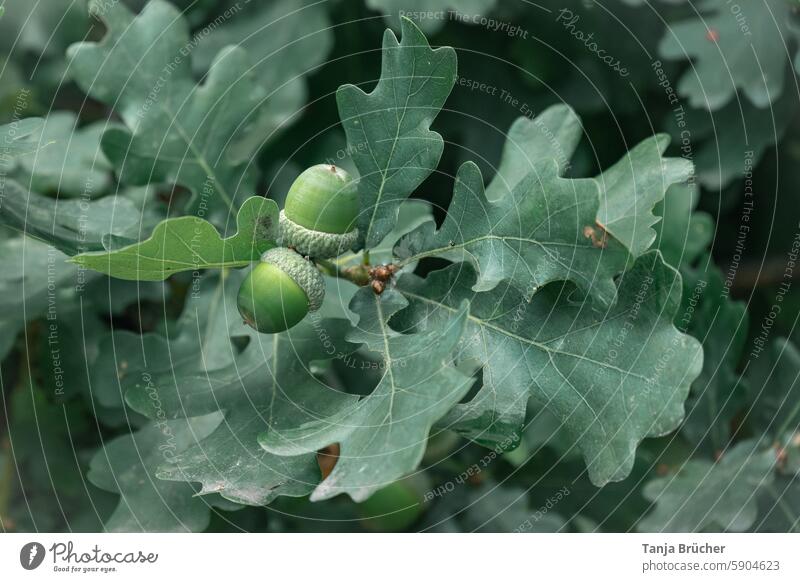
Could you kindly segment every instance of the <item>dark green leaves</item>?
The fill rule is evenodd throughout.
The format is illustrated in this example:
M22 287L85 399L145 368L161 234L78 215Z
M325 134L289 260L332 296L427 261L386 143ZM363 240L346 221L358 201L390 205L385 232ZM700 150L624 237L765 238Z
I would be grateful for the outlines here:
M263 87L267 101L243 130L246 136L232 148L233 158L246 161L253 151L282 131L302 114L307 94L304 77L324 61L333 44L333 32L327 16L328 6L312 0L276 0L268 2L254 2L235 4L230 10L231 16L218 26L212 28L208 34L197 35L198 44L193 56L194 70L206 74L216 55L227 46L237 45L247 50L257 82Z
M800 431L800 352L793 343L784 338L777 338L762 351L758 349L758 359L752 364L747 377L752 408L749 412L749 421L762 430L782 440L786 434L793 434Z
M194 496L192 487L186 483L174 483L157 479L154 474L158 465L180 453L212 432L223 419L221 412L200 417L151 423L139 431L119 437L106 444L93 458L88 475L89 480L98 487L120 494L120 503L105 524L106 531L130 532L134 531L151 532L173 532L202 531L208 525L210 510L206 500Z
M258 441L259 434L271 427L295 426L310 417L329 414L339 395L309 374L310 362L329 359L331 355L321 339L321 331L329 341L344 345L342 338L347 328L343 321L326 320L314 322L305 322L285 333L257 338L235 364L204 373L188 374L179 369L177 381L170 382L168 369L153 380L161 385L164 407L168 415L192 414L195 410L225 410L225 422L206 438L161 467L157 476L165 480L201 482L203 495L217 492L229 500L250 505L266 505L280 495L296 497L309 494L320 481L320 472L314 452L292 456L278 456L260 448ZM149 408L149 390L138 388L129 393L128 400L136 407Z
M35 133L40 130L43 124L43 120L36 118L28 118L0 126L0 171L7 172L13 165L16 158L27 153L35 152L40 145L34 138Z
M0 223L47 243L68 255L91 251L101 251L104 247L108 236L134 237L140 226L140 214L135 205L128 199L122 196L111 196L91 201L83 201L66 199L58 201L26 190L17 182L7 180L4 191L4 199L0 207Z
M273 201L259 197L251 197L244 202L237 216L237 233L227 238L222 238L214 226L201 218L188 216L165 220L157 225L152 235L144 241L115 251L82 254L74 257L73 262L117 278L144 281L158 281L182 271L229 267L242 267L258 259L264 251L274 246L278 221L277 206Z
M113 340L126 354L126 374L119 382L119 391L133 410L157 421L197 416L220 412L224 413L224 422L173 457L159 461L156 474L159 478L174 481L200 482L202 495L217 493L232 501L253 505L267 504L280 495L299 496L308 494L321 479L314 453L288 457L273 456L258 445L258 435L269 427L300 424L307 416L330 414L340 395L309 374L312 363L348 355L342 338L350 326L342 320L307 320L286 333L274 335L258 334L242 323L236 307L236 297L244 272L234 271L221 278L205 277L199 283L199 290L191 296L177 325L168 338L153 334L143 335L140 347L130 347L129 336L116 334Z
M53 112L46 118L42 127L32 138L38 146L37 151L21 156L18 163L20 169L14 174L18 181L35 191L48 194L57 194L63 197L95 197L105 193L111 185L111 168L100 148L100 140L103 133L110 125L105 122L99 122L86 127L78 128L76 115L71 112Z
M724 291L722 275L715 267L705 271L688 271L685 275L685 289L684 306L676 320L679 327L699 340L703 345L704 356L703 369L692 387L691 395L687 402L687 417L682 430L690 442L710 458L728 445L732 432L732 422L744 405L745 387L737 371L747 337L748 321L744 303L732 301Z
M499 167L495 176L486 189L486 195L489 200L496 201L512 191L535 167L536 163L545 158L555 159L559 168L558 175L562 176L571 164L571 160L582 134L581 120L572 109L565 105L555 105L548 108L534 118L520 117L514 122L508 131Z
M648 532L669 532L745 531L751 527L757 518L757 492L772 482L776 458L774 450L767 448L755 441L746 441L725 452L719 462L692 460L679 469L677 474L666 476L648 483L644 490L645 497L656 504L654 510L639 523L638 530Z
M432 50L421 31L410 20L403 18L401 43L389 29L384 35L382 72L377 87L369 95L353 85L343 85L336 93L340 117L347 136L348 150L353 152L353 160L360 174L359 193L362 211L359 221L360 234L367 249L376 246L394 228L400 203L407 198L437 166L443 150L442 136L428 129L452 90L456 75L456 56L453 48L445 47Z
M427 223L400 241L395 252L404 263L414 262L423 257L437 256L457 260L467 260L475 267L478 275L474 288L479 291L491 290L506 278L529 297L540 288L551 281L572 280L584 293L592 295L605 305L612 303L616 292L612 277L624 268L628 253L613 240L608 241L606 248L598 248L586 234L586 228L595 233L595 218L597 214L599 190L594 179L576 180L559 178L557 161L550 159L531 162L534 169L518 182L510 193L491 203L484 194L482 177L476 165L468 162L462 166L456 178L453 199L442 227L436 231L434 222Z
M334 412L323 416L309 416L303 423L274 428L260 437L261 444L268 451L283 455L294 455L314 451L335 443L341 444L340 456L333 471L314 491L311 500L323 500L345 492L357 501L362 501L375 491L412 472L422 459L431 426L465 395L472 380L451 365L451 354L460 339L466 319L466 306L459 307L451 320L439 328L417 334L401 335L388 326L388 319L408 304L397 291L389 290L377 297L370 288L363 288L354 296L349 308L359 316L358 327L348 335L348 341L362 344L380 357L381 380L371 395L358 399L349 395L340 394Z
M662 40L660 52L665 59L694 59L693 67L688 68L678 85L678 92L687 98L692 106L715 110L728 103L735 95L737 89L742 90L755 106L765 108L782 94L788 69L787 46L792 36L792 10L789 2L768 2L760 0L748 3L746 11L741 11L742 19L734 13L726 0L706 0L700 4L701 14L688 20L672 24Z
M123 182L138 185L159 182L177 183L190 189L194 195L190 210L214 213L220 210L233 211L237 197L254 193L254 183L243 159L249 159L254 149L232 161L230 150L243 135L249 120L262 104L263 91L253 78L250 59L242 48L226 48L216 57L203 84L198 87L192 78L190 56L193 45L187 25L179 11L163 0L153 0L135 17L122 3L92 2L91 8L108 26L108 35L101 43L87 42L72 45L68 51L71 72L78 85L93 97L115 108L127 127L110 129L102 137L103 152L113 164Z
M439 329L450 325L461 302L470 300L470 312L459 351L463 360L477 360L483 367L483 388L467 403L457 406L444 420L450 427L473 439L493 446L521 430L529 397L546 407L566 426L583 454L592 481L598 485L626 478L632 467L636 445L646 437L661 436L677 428L683 417L683 402L702 365L702 351L697 341L677 331L671 322L680 304L680 277L663 262L656 252L641 257L620 281L617 304L607 311L596 310L586 303L574 300L569 288L551 284L529 298L507 284L498 285L491 293L473 293L476 276L470 267L455 265L429 275L426 280L404 275L398 287L412 305L398 317L397 325L416 330Z

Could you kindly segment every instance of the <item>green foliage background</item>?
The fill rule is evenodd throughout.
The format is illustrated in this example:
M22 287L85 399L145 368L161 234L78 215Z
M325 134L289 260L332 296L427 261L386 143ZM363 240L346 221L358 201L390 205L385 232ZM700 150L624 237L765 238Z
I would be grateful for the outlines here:
M246 2L231 0L3 0L0 21L0 186L0 526L3 531L800 531L800 352L796 349L800 297L793 285L800 240L797 190L800 183L800 7L795 0L753 0L734 9L725 0L569 0L539 8L518 0L357 0ZM249 263L274 244L276 215L289 185L305 166L333 162L360 176L360 233L373 263L396 262L404 273L382 296L330 275L324 309L284 335L260 336L240 322L235 296ZM319 452L336 443L342 452L329 476Z

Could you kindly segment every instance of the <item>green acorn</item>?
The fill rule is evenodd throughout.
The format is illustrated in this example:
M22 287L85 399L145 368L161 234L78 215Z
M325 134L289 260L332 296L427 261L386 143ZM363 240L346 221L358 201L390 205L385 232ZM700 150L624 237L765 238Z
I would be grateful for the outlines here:
M335 257L351 249L358 237L356 222L359 210L356 186L346 171L333 165L320 164L311 167L301 173L291 186L287 195L284 209L280 214L281 243L285 246L292 247L303 255L321 259Z
M415 523L423 511L423 499L410 479L406 479L391 484L384 488L377 491L364 501L358 505L358 511L362 519L362 524L366 529L376 532L399 532L407 530Z
M310 262L292 250L284 248L273 248L262 255L261 260L244 279L239 290L237 304L245 323L261 333L277 333L287 330L301 321L309 312L319 309L324 298L325 284L322 275Z

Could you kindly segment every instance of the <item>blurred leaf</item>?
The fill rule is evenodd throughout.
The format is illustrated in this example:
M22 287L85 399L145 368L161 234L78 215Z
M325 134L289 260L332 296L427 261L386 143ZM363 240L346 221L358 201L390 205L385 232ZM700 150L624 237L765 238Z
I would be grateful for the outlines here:
M19 171L14 174L17 180L34 191L57 194L62 197L72 197L91 198L105 193L111 185L111 168L100 148L100 140L103 133L110 125L106 122L99 122L83 128L77 128L77 116L71 112L51 112L46 118L42 127L31 137L39 144L37 151L19 157Z
M496 533L551 533L562 531L565 526L565 520L556 512L546 508L532 509L526 489L490 482L485 482L476 488L465 485L463 490L449 494L430 511L426 519L426 531L457 533L455 532Z
M705 270L685 270L683 309L675 319L676 326L699 340L703 345L704 358L702 371L693 384L687 404L686 421L681 429L689 441L709 457L725 448L728 444L733 432L732 424L736 415L742 410L745 400L745 388L737 372L737 367L743 353L748 331L748 320L745 303L732 301L727 293L720 270L712 265Z
M128 236L136 234L139 227L140 213L131 201L120 196L112 196L93 201L79 200L56 200L28 191L15 181L6 181L4 199L0 209L0 223L46 243L69 255L104 249L104 242L107 236Z
M74 401L70 403L50 401L39 387L24 383L9 394L10 416L8 460L11 477L9 485L14 489L8 515L2 515L4 530L36 532L47 531L89 532L98 530L101 526L100 519L110 510L108 497L84 481L84 473L88 464L86 440L92 433L89 415Z
M194 70L204 73L210 68L216 55L227 46L237 45L247 50L257 82L263 86L266 103L255 115L256 119L249 124L241 141L233 149L234 159L248 162L253 152L299 118L307 98L304 77L314 71L325 59L333 46L333 35L325 4L309 0L276 0L271 2L236 4L222 15L231 14L221 25L212 28L208 34L198 36L198 44L193 54Z
M757 441L745 441L724 453L720 461L715 463L703 460L691 460L678 470L676 474L651 480L644 489L644 496L655 504L654 509L638 523L637 530L644 532L709 532L720 531L739 532L748 530L754 523L758 514L756 501L758 493L773 482L773 471L776 459L774 450L766 449Z
M740 19L733 11L728 0L703 0L698 7L699 13L694 18L671 24L660 45L659 52L664 59L694 60L692 67L688 68L678 85L678 92L689 100L692 107L716 110L724 106L741 90L756 107L764 108L776 101L783 91L789 65L786 46L793 38L792 10L789 2L768 2L764 0L749 2Z
M748 413L748 422L761 432L770 434L777 438L787 433L800 432L800 352L792 342L783 338L776 338L763 351L758 354L748 370L747 379L751 407Z
M788 129L798 110L798 101L796 93L787 91L769 107L761 109L744 100L735 101L715 112L686 108L678 114L673 113L665 120L665 130L670 132L675 142L681 145L683 155L690 155L695 164L697 179L702 186L715 191L752 171L767 151L780 141Z
M256 82L247 52L240 48L226 48L215 59L203 84L197 86L193 80L189 56L192 46L187 24L179 11L163 0L152 0L137 17L121 4L92 0L89 9L106 23L109 32L103 41L78 43L69 47L70 70L78 85L91 96L115 108L128 128L111 128L104 133L102 141L103 150L124 183L140 185L156 182L177 183L190 189L194 195L188 208L202 217L208 212L215 220L220 210L233 211L238 198L255 192L254 175L245 162L231 160L231 150L263 103L264 92Z
M208 435L223 421L223 414L219 412L199 417L169 421L161 420L150 424L138 431L118 437L105 443L91 461L88 479L97 486L120 495L119 504L105 523L105 530L113 532L173 532L202 531L208 525L210 510L209 502L202 498L195 497L193 488L187 483L177 483L159 480L155 476L158 465L182 452Z
M667 191L663 201L656 205L653 213L662 219L654 226L657 236L653 246L661 251L667 263L678 269L686 265L693 264L706 250L713 239L715 228L714 220L708 213L695 211L699 198L699 188L693 183L673 184Z
M71 43L82 39L86 34L88 27L85 2L73 0L4 0L3 5L5 13L0 21L0 46L7 52L29 52L38 57L46 55L51 57L62 58L64 49Z
M0 359L4 358L13 345L17 334L27 321L44 316L48 309L57 309L60 297L74 293L74 285L79 284L77 267L66 262L67 257L59 251L39 241L20 237L0 241L0 305L0 324L4 332L0 335Z
M45 120L38 118L26 118L28 119L17 120L5 125L0 125L0 170L5 176L13 166L19 156L37 151L39 143L33 138L42 126Z

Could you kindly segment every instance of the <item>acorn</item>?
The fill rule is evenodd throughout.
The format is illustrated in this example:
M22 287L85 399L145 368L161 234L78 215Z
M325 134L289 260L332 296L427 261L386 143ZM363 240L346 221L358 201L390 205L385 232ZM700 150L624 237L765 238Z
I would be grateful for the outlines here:
M346 171L334 165L320 164L311 167L301 173L291 186L287 195L284 209L280 214L280 225L281 243L285 246L293 248L302 255L322 259L336 257L351 249L358 239L358 230L356 225L359 209L356 185Z
M375 532L399 532L407 530L418 520L423 511L423 498L412 482L407 479L390 484L384 488L377 491L358 506L358 511L365 529Z
M315 311L321 307L325 292L325 285L323 277L313 264L294 251L286 248L273 248L263 254L259 263L254 267L241 284L238 295L237 303L239 311L245 323L261 333L278 333L286 330L299 323L310 311Z

